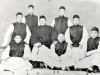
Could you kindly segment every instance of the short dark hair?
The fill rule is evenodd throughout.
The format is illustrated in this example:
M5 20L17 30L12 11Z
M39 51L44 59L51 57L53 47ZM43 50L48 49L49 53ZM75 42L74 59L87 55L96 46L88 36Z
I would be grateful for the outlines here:
M75 18L79 18L80 19L79 15L75 15L74 14L73 19Z
M95 31L99 32L99 29L97 27L93 27L91 30L91 31Z
M34 6L33 5L29 5L28 8L31 7L34 9Z
M39 18L39 19L44 18L46 21L46 17L43 15L42 14Z
M17 16L18 15L22 15L22 16L24 15L20 12L19 12L15 15Z
M65 7L64 6L60 6L59 10L62 9L66 10L65 9Z

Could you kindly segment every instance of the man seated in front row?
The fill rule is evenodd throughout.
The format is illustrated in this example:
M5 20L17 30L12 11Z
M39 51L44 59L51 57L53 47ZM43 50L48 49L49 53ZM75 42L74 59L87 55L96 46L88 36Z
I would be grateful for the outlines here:
M61 69L59 70L63 69L61 70L67 70L69 68L70 70L72 66L74 70L74 67L73 67L75 63L72 59L71 61L72 52L69 44L65 42L65 39L64 34L60 33L58 36L58 40L57 43L54 44L54 42L51 46L50 53L48 55L50 56L46 56L48 59L44 61L44 63L51 67L51 68L55 70L55 69L57 70Z
M41 15L43 16L40 16L39 20L40 22L40 26L34 28L32 32L32 35L30 41L31 39L31 45L33 45L34 46L32 52L32 61L35 61L37 64L40 60L40 62L44 60L42 59L45 59L45 54L48 54L49 50L47 49L49 49L51 44L56 41L57 37L57 34L55 30L53 29L55 28L50 27L52 26L46 25L46 20L45 16ZM34 66L35 68L35 65Z
M1 59L2 57L2 61L0 65L0 71L8 70L13 72L20 71L25 71L33 69L32 68L31 62L30 64L28 60L32 59L31 58L30 53L30 49L28 45L24 43L26 42L23 41L23 36L22 38L20 34L16 34L13 40L8 46L3 53Z
M97 27L93 27L91 31L91 37L88 39L87 44L87 48L86 57L82 60L78 62L77 62L76 66L78 67L76 68L83 68L81 69L86 68L87 68L90 70L88 71L99 72L100 68L100 37L98 36L99 34L99 29Z

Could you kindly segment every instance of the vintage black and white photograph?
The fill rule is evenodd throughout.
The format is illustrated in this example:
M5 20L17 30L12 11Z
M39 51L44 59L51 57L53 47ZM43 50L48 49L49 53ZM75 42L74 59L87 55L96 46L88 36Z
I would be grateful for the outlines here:
M0 0L0 75L100 75L100 32L100 0Z

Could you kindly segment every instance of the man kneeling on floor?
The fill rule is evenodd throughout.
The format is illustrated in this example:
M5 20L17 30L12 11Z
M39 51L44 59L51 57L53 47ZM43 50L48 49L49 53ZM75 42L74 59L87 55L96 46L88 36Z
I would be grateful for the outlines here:
M100 37L98 36L99 34L99 29L97 27L93 27L91 31L91 37L88 39L87 44L87 50L86 57L80 61L79 62L78 61L76 65L78 69L79 68L83 68L81 69L85 68L88 68L90 73L90 71L95 72L99 72L100 66Z

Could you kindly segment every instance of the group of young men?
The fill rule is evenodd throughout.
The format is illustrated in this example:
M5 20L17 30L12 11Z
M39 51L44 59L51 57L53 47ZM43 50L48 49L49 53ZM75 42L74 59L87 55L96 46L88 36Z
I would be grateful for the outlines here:
M0 71L5 70L15 71L18 70L23 70L27 71L32 69L33 68L46 68L56 70L71 70L84 69L88 69L89 71L98 72L99 72L100 66L100 60L99 62L100 56L100 45L99 43L100 39L99 34L99 30L97 27L93 27L91 31L91 37L89 38L87 30L85 27L79 24L80 20L80 19L79 15L74 15L73 18L73 25L71 22L69 18L64 16L66 10L64 6L61 6L59 9L59 17L55 18L55 20L51 23L51 27L50 25L46 25L46 17L44 16L43 15L38 18L33 12L34 12L34 7L33 5L29 5L28 7L29 13L23 19L23 14L20 12L19 11L16 15L17 22L11 24L7 31L5 35L3 44L2 45L3 48L6 48L3 53L2 56L2 61L0 65ZM39 20L39 24L38 22Z

